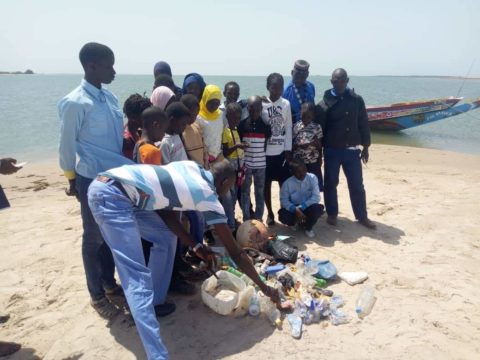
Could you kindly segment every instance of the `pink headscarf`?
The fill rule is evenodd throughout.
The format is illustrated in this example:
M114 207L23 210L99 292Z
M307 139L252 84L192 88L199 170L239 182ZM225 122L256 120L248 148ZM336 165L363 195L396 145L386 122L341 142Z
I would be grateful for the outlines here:
M153 105L159 107L163 110L165 110L166 106L170 100L171 98L175 96L174 92L172 90L165 86L161 86L154 89L154 90L151 95L150 100Z

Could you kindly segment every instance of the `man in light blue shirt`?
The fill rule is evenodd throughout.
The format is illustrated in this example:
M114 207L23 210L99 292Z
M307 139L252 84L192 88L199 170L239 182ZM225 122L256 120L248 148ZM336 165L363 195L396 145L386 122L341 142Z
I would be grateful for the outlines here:
M59 147L60 166L69 181L69 187L65 192L70 196L76 196L80 203L83 226L82 256L92 305L102 317L110 319L117 314L118 310L105 295L121 295L121 289L116 283L114 276L114 264L111 252L104 240L88 206L87 191L90 184L98 173L132 162L122 155L123 116L116 97L101 85L111 83L115 76L113 51L105 45L94 43L87 43L80 51L79 58L85 73L84 78L79 86L61 100L58 105L58 113L61 120L60 142Z
M323 205L319 204L320 200L320 195L318 181L317 177L313 173L308 173L305 165L302 160L295 158L289 163L290 170L293 175L282 184L280 195L281 208L279 211L279 221L290 226L299 225L304 227L306 235L310 238L315 237L313 227L323 213Z

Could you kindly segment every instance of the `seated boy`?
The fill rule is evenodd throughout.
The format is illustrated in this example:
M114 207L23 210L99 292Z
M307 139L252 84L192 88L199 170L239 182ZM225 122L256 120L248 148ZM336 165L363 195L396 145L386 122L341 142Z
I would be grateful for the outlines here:
M318 181L317 177L313 173L308 173L305 165L302 160L294 158L289 165L290 171L293 175L286 180L282 185L280 193L280 198L281 208L278 213L280 222L290 226L299 225L304 227L306 235L310 238L315 237L313 227L323 213L323 205L319 204L320 200L320 195Z

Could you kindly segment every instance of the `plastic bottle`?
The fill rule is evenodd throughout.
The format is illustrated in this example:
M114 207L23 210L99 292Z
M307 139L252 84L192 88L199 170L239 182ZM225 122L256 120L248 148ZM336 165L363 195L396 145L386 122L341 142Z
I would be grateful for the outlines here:
M315 287L318 288L323 288L327 286L327 284L326 280L319 278L315 278Z
M273 325L279 327L281 326L281 315L280 311L276 308L275 304L267 297L266 296L262 296L261 298L260 296L260 308L262 313L264 313L272 324Z
M307 308L303 302L297 299L296 301L295 299L295 312L299 317L303 318L306 316L307 312Z
M228 267L226 271L240 278L248 285L255 285L251 279L245 274L232 267ZM259 275L260 279L264 282L266 281L265 277L264 277L261 275Z
M257 293L255 292L254 292L250 300L249 309L249 314L252 316L258 316L260 313L260 304Z
M356 305L355 309L358 317L362 319L370 313L376 300L374 293L374 288L370 286L365 286L361 291L358 298L357 297Z
M315 305L314 301L311 301L306 313L304 320L305 325L309 325L314 322L315 318Z

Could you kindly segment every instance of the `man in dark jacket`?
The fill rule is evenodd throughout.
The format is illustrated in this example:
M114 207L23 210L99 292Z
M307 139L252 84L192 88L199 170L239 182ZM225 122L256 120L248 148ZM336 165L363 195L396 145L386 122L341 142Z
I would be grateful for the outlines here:
M336 225L338 212L337 187L339 180L340 167L342 167L347 179L351 202L355 217L361 224L374 230L376 226L368 217L366 206L366 196L363 181L361 160L367 164L369 156L368 149L371 142L366 109L364 100L351 89L347 87L349 79L347 73L344 69L338 68L332 74L331 83L334 88L325 91L323 99L317 106L317 121L322 125L324 134L324 165L325 175L324 194L326 210L328 215L327 224Z

